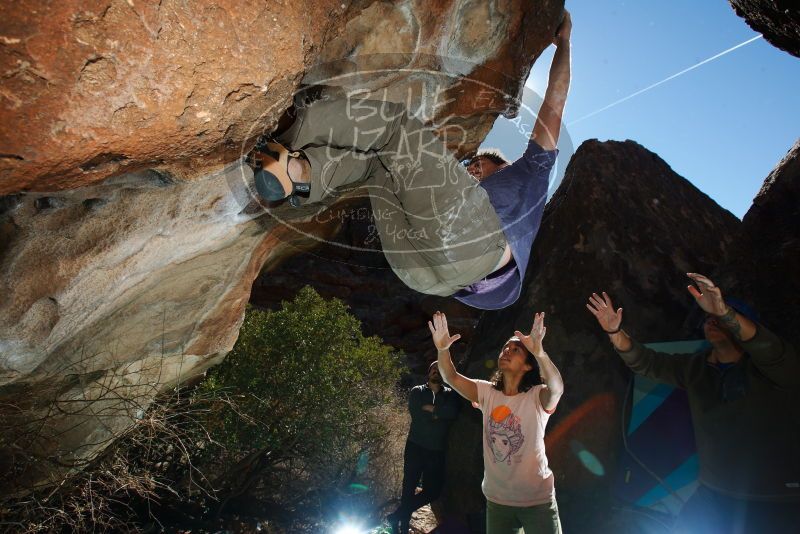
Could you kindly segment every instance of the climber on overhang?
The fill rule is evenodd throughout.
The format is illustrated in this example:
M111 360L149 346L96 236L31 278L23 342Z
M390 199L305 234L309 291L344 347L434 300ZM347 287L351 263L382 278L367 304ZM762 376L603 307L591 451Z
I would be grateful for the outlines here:
M514 303L520 295L533 241L540 225L549 183L549 174L555 162L561 121L570 83L570 15L566 10L552 42L557 48L550 71L548 87L525 153L512 164L490 165L479 156L468 171L457 161L431 128L424 125L399 104L365 99L356 92L345 99L319 100L299 110L294 123L260 151L261 167L255 171L256 190L266 201L278 201L287 198L296 206L318 202L347 185L364 187L369 191L374 218L385 256L393 270L406 285L422 293L453 297L469 305L480 309L500 309Z

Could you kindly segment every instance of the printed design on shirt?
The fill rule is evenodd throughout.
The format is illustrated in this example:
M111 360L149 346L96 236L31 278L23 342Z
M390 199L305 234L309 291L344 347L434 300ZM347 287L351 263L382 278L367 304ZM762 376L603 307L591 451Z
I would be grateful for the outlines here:
M489 418L486 438L489 446L492 451L495 463L505 462L510 466L512 457L518 452L524 442L524 437L521 427L520 418L514 415L510 408L505 405L500 405L493 409Z

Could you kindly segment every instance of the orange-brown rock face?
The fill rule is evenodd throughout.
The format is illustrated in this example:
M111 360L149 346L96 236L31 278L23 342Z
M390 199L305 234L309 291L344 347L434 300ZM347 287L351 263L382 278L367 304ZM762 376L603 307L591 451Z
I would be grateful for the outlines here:
M312 2L266 2L254 0L224 0L212 2L191 2L138 0L41 2L36 0L4 4L0 28L0 70L4 73L0 93L0 194L28 190L43 191L76 187L144 166L164 166L193 160L194 164L231 161L256 128L268 126L285 108L304 71L316 57L328 34L336 34L350 3L339 0L316 0Z
M269 129L290 102L291 95L310 65L334 62L334 73L344 65L363 67L379 58L377 67L393 69L376 84L402 100L409 86L417 90L416 102L430 105L433 96L419 93L418 89L443 90L441 113L463 115L473 149L488 131L497 112L514 108L498 94L516 96L532 62L547 44L559 17L563 1L473 0L384 2L316 0L312 2L266 2L251 0L188 3L172 1L72 1L59 3L21 2L5 7L0 26L0 69L4 72L0 92L0 195L20 191L47 191L72 188L143 167L159 167L194 175L210 166L232 160L265 128ZM455 82L470 74L471 84L456 88ZM477 97L483 85L491 90ZM425 80L416 79L424 69Z
M514 113L513 97L519 93L532 62L549 43L563 8L563 1L473 0L383 2L359 1L267 2L245 1L190 2L129 0L100 2L15 3L4 6L0 26L0 196L0 245L0 400L29 400L30 417L56 412L37 440L17 442L35 453L58 458L62 463L89 458L136 418L158 392L197 375L224 357L235 341L253 281L265 263L273 264L312 242L309 235L327 235L336 229L302 222L308 213L285 206L267 214L252 199L252 172L238 161L260 134L271 129L292 101L296 87L376 65L394 70L340 83L338 90L362 87L390 100L411 93L410 103L429 121L457 115L447 126L464 133L459 151L470 151L482 138L498 112ZM305 235L275 221L303 224ZM29 481L48 474L27 473Z

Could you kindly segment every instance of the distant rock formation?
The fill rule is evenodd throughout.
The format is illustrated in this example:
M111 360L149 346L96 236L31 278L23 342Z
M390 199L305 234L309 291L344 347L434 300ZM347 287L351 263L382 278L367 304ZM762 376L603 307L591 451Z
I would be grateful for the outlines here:
M240 161L258 135L273 128L301 85L318 83L321 70L342 74L380 57L387 61L406 55L408 69L423 69L437 90L419 94L410 102L432 112L424 116L433 122L455 113L450 125L479 132L464 139L465 150L479 141L499 111L511 115L533 60L549 45L561 15L564 1L454 0L432 4L414 0L396 3L367 0L279 3L217 1L190 5L169 0L150 5L118 0L79 2L72 0L40 6L17 2L4 8L0 28L0 99L0 270L0 401L14 400L30 420L48 415L37 436L18 434L17 449L68 465L88 460L145 411L155 394L198 375L223 358L235 342L253 281L264 265L275 264L335 232L336 222L319 223L310 211L281 207L266 214L252 198L252 173ZM420 87L412 73L365 80L374 91L387 89L387 99ZM18 474L20 484L48 478L48 472ZM0 472L15 463L13 454L2 453ZM486 99L474 92L481 88L509 98ZM472 74L482 85L458 84ZM495 22L486 26L487 8Z
M729 252L727 260L720 270L718 283L732 295L744 300L754 307L765 324L783 335L800 348L800 308L796 305L800 297L800 140L798 140L767 178L744 218L741 230Z
M588 140L579 147L568 166L564 180L546 208L543 224L535 242L521 300L507 309L482 314L468 352L467 376L487 377L492 370L500 348L515 329L530 328L534 312L546 311L547 336L544 345L565 378L566 392L548 427L548 453L554 473L565 532L605 532L602 526L609 513L609 479L613 475L620 441L621 403L630 375L585 307L589 294L606 289L616 305L624 308L624 329L642 342L662 341L689 337L681 326L694 303L686 290L686 271L713 272L731 248L742 222L673 171L660 157L634 142ZM478 512L482 501L480 486L482 472L479 411L464 412L452 431L445 506L456 513ZM581 461L576 452L585 449L597 458L604 475L593 474Z
M762 34L766 40L774 46L800 58L800 8L794 0L728 0L738 16L742 17L753 30Z

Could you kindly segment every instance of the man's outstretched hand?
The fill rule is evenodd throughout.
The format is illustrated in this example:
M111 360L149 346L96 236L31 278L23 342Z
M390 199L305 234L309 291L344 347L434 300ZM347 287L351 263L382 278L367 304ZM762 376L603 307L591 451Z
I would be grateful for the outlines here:
M530 335L526 335L519 331L515 331L515 336L519 338L528 351L535 356L539 356L543 351L543 345L542 343L546 333L546 328L544 325L544 321L545 313L536 313L534 317L534 322L531 330Z
M568 10L564 10L564 17L558 27L553 41L553 45L559 46L570 41L572 25L571 16Z
M720 317L728 312L728 307L723 298L720 290L710 279L703 275L695 273L687 273L687 276L698 286L690 285L686 287L703 311L714 316Z
M589 311L594 315L602 329L609 334L620 330L622 319L622 307L615 311L612 301L606 292L602 292L602 298L596 293L592 294L586 306Z
M437 311L434 315L432 321L427 322L431 332L433 341L438 351L448 350L452 344L460 338L460 334L456 334L455 336L450 336L448 329L447 322L445 314Z

